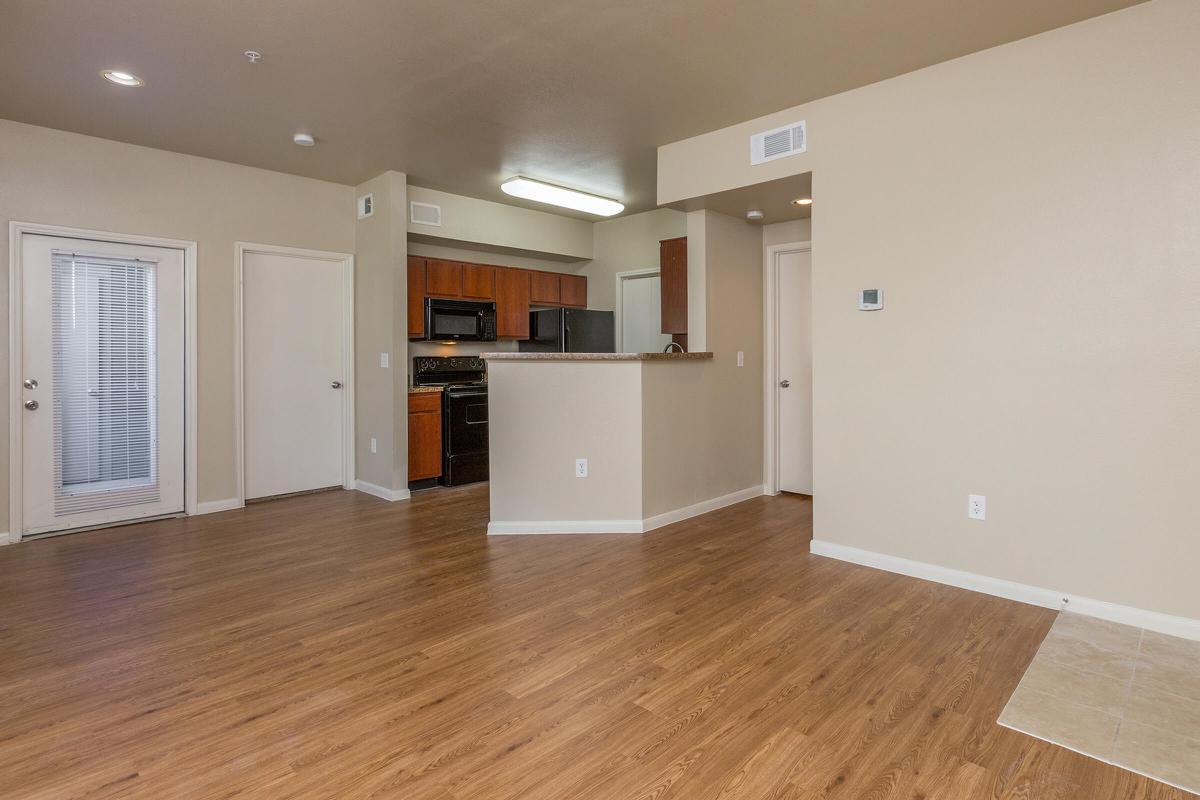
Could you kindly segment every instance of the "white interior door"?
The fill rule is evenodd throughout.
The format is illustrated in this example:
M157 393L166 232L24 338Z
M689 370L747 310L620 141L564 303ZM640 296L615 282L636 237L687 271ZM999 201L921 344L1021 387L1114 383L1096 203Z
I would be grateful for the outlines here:
M621 327L620 352L660 352L671 340L671 335L661 334L661 278L659 272L621 277L620 311Z
M81 528L184 511L184 256L181 250L28 234L21 235L22 379L22 534L33 534Z
M242 264L244 465L246 500L344 485L344 407L346 391L344 304L344 262L282 254L245 251Z
M812 446L812 319L811 252L781 252L777 257L777 289L776 296L779 339L777 347L778 361L777 407L778 411L778 481L780 490L811 495L813 488Z

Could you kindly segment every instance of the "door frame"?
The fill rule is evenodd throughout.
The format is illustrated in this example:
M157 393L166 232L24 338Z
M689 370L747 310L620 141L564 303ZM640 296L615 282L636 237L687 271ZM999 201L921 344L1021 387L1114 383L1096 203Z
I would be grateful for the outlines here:
M656 275L661 275L661 267L655 267L647 269L624 271L616 273L615 280L614 324L615 328L615 351L619 353L624 352L623 345L623 334L621 321L622 317L622 290L623 280L641 278Z
M244 364L244 293L243 288L244 258L246 254L280 255L342 264L343 298L342 308L344 383L342 476L344 489L354 489L355 477L355 360L354 337L355 328L354 311L354 258L352 254L237 241L235 245L235 407L237 498L240 506L246 503L245 477Z
M778 478L778 404L775 390L779 380L778 349L779 324L778 315L778 283L779 257L784 254L800 252L809 252L811 257L812 243L808 241L769 245L764 248L763 276L764 320L764 397L763 420L764 439L763 455L764 494L779 495Z
M196 305L197 241L69 227L39 223L11 221L9 227L9 529L6 537L9 542L21 542L23 527L23 427L20 409L22 405L23 305L23 264L22 241L24 235L42 235L119 244L149 246L182 251L184 262L184 431L184 514L197 514L197 324Z

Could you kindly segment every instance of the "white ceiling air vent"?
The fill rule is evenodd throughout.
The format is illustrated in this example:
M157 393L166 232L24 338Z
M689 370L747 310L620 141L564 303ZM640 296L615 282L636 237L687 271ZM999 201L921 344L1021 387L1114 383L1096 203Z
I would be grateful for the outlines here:
M415 224L434 226L441 226L442 222L442 209L439 205L410 201L410 221Z
M806 125L805 120L782 127L752 135L750 139L751 155L751 164L756 165L781 158L806 152Z

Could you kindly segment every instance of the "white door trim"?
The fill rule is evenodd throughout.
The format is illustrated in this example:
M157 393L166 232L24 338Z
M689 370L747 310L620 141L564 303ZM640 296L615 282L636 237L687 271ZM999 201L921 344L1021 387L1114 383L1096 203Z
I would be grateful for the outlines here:
M185 514L197 514L197 400L196 271L197 245L195 241L76 228L38 223L11 221L9 225L9 473L9 542L21 541L23 526L23 426L19 411L22 405L22 299L22 237L31 234L182 250L184 259L185 327L184 419L185 423L184 462Z
M235 409L237 480L237 499L242 506L245 502L244 355L243 263L246 253L280 255L333 262L342 264L343 284L343 351L345 399L343 405L343 446L342 465L343 489L353 489L355 484L354 304L354 256L350 254L244 242L235 242Z
M615 308L614 315L615 337L615 351L619 353L624 352L623 346L622 313L622 284L625 279L639 278L657 275L661 275L661 267L655 267L647 269L618 272L615 277Z
M763 273L765 367L764 372L764 459L763 468L764 480L763 493L771 495L778 495L778 412L775 388L779 380L778 355L778 259L783 254L801 252L811 252L811 241L769 245L765 247Z

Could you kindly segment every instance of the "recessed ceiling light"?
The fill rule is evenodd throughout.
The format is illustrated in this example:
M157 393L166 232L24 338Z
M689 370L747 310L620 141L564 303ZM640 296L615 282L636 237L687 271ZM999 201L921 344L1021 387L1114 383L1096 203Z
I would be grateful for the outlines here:
M602 216L612 216L624 210L624 205L617 201L564 188L522 177L515 177L501 184L501 189L509 195Z
M305 133L296 133L293 137L293 142L297 145L304 147L311 147L315 145L315 139L311 134Z
M811 197L801 197L791 201L793 205L798 206L807 206L812 205L813 201Z
M137 76L125 71L115 70L104 70L100 73L106 80L119 85L131 87L136 87L144 85L144 81Z

